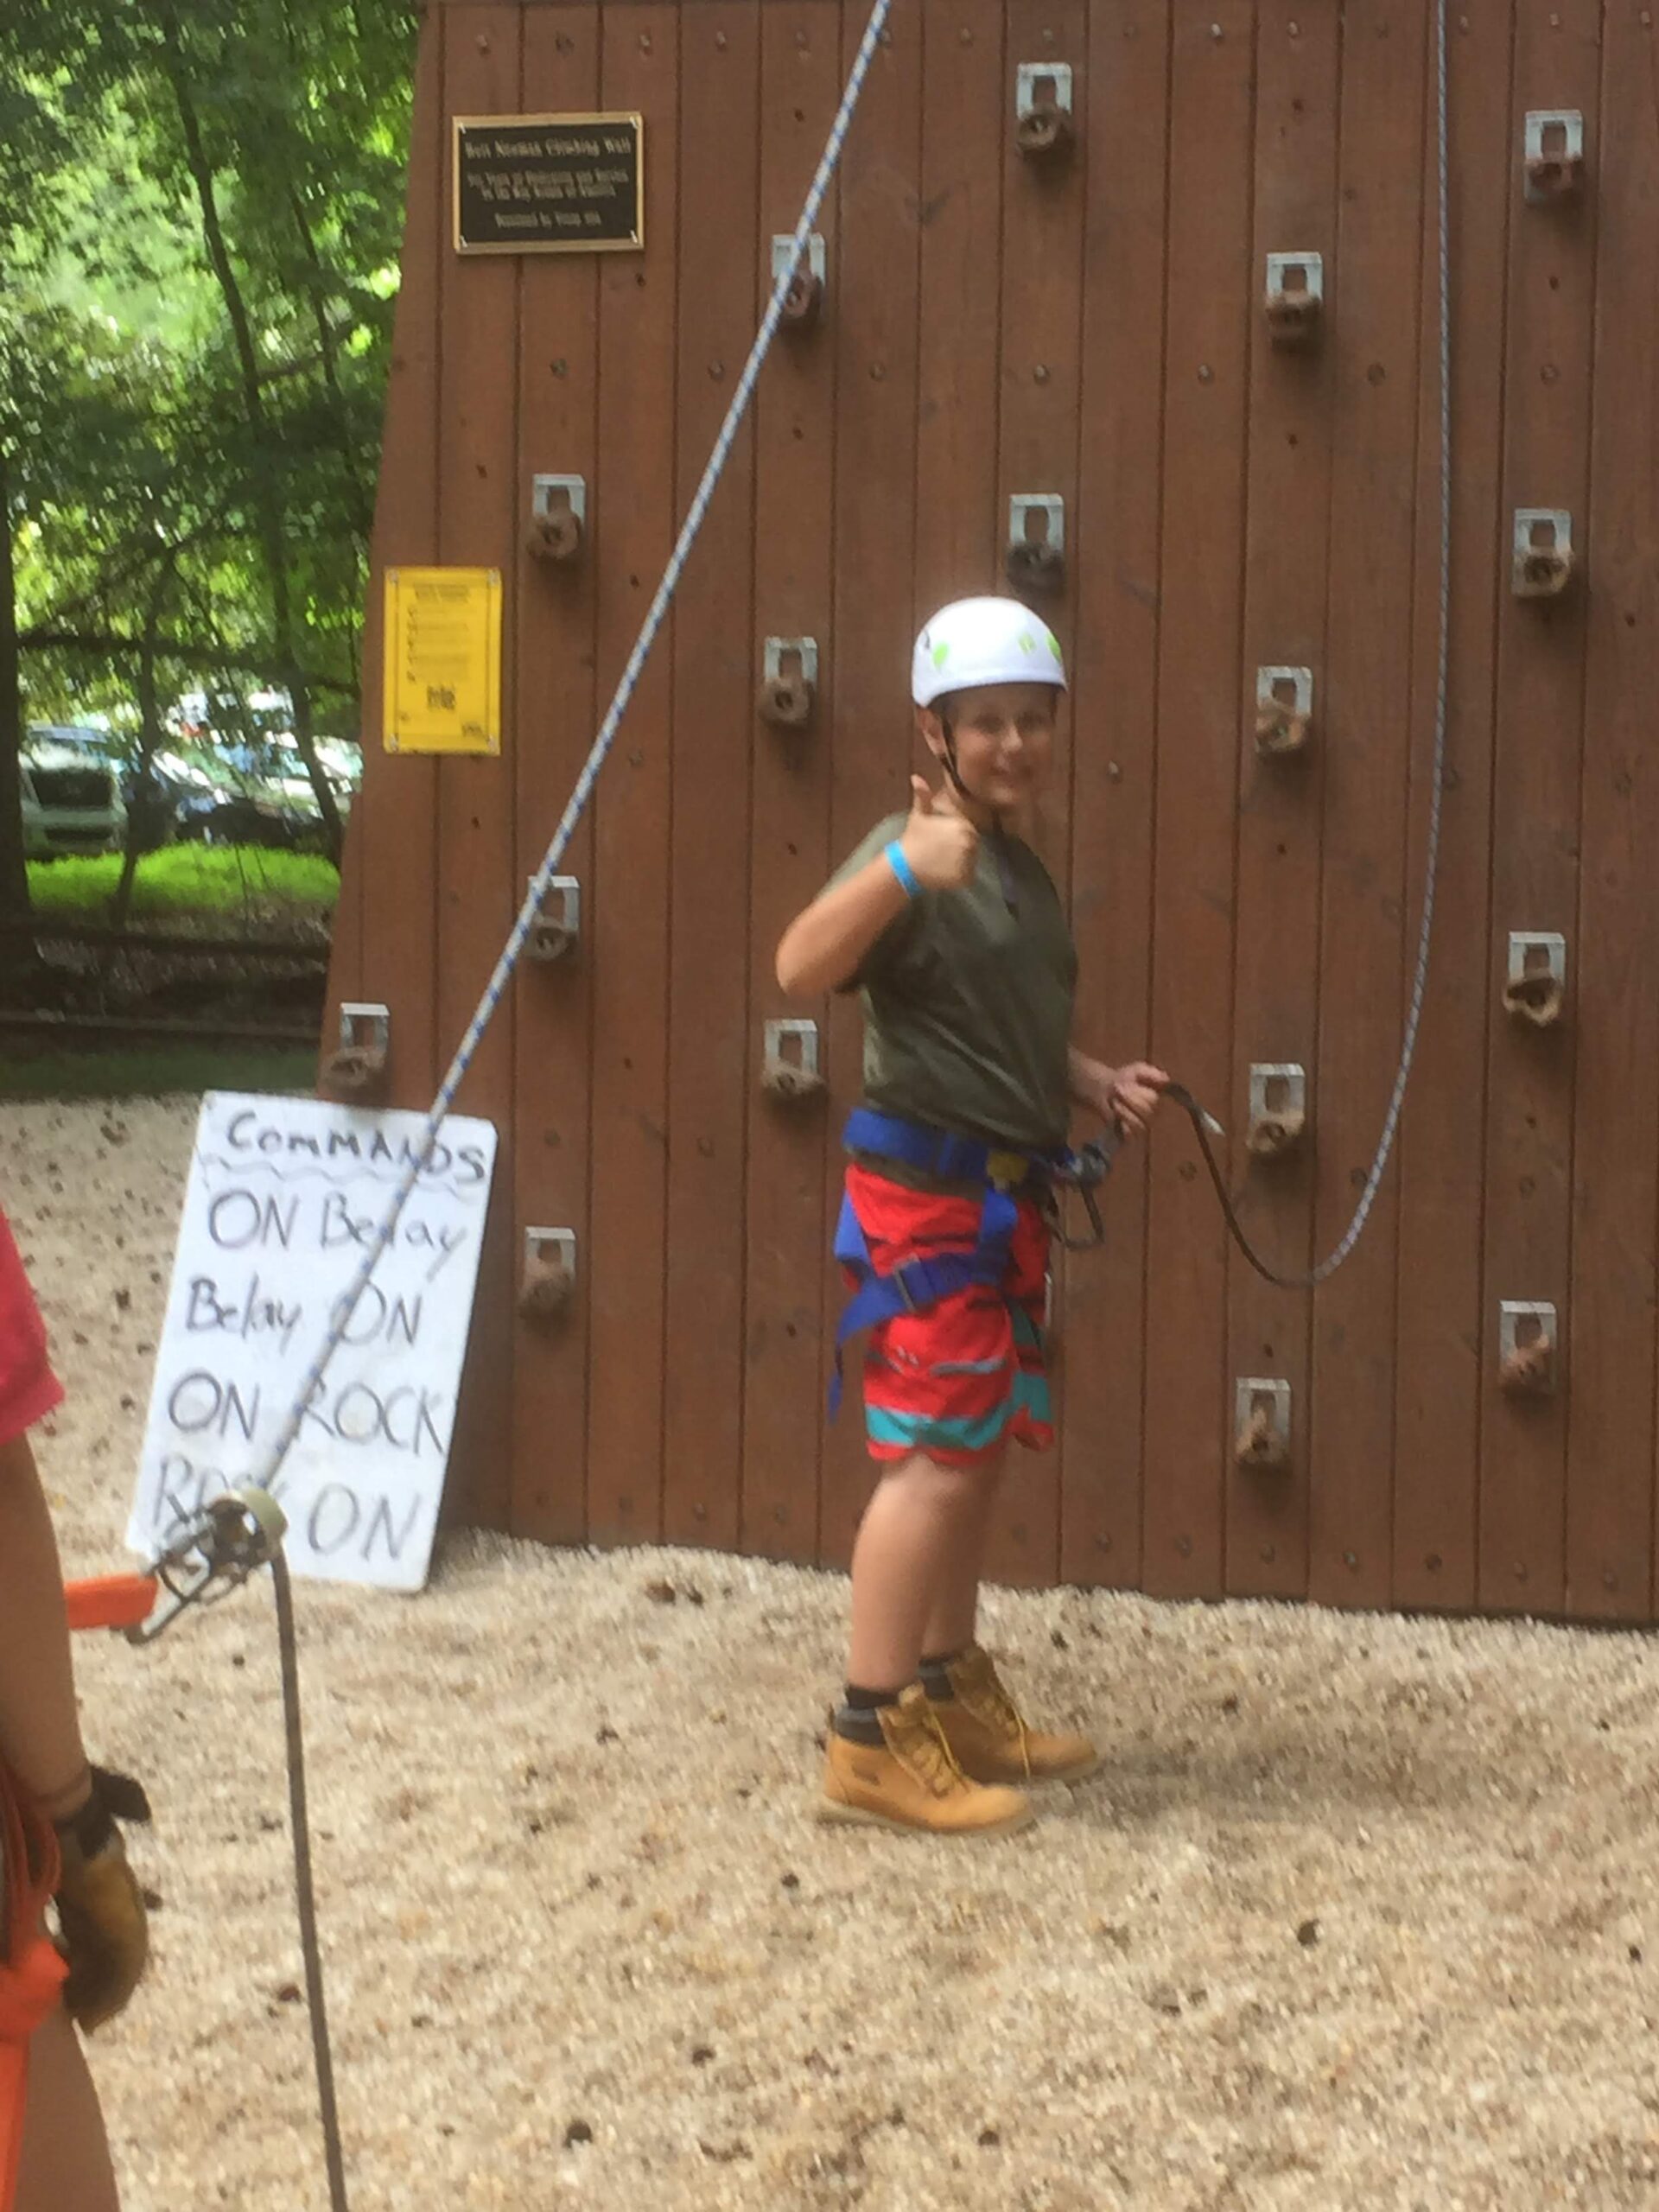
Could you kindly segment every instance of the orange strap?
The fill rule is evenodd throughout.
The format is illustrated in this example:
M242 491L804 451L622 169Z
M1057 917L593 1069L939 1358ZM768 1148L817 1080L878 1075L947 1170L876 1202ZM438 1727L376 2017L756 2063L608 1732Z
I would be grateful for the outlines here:
M27 1804L10 1774L0 1764L0 2212L11 2212L21 2154L26 2107L29 2044L32 2035L58 2005L67 1967L54 1948L39 1930L42 1914L58 1880L57 1841L50 1826Z
M124 1629L142 1624L155 1607L158 1587L155 1577L129 1573L68 1583L64 1590L71 1630Z

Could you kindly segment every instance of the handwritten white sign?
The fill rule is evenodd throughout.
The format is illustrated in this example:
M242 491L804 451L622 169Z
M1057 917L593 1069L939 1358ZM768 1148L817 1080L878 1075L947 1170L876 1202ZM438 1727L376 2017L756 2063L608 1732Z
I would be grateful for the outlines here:
M419 1145L425 1117L412 1112L367 1112L309 1099L209 1092L201 1106L127 1542L151 1559L209 1498L258 1477L365 1251L374 1244L394 1187ZM289 1518L288 1555L295 1573L409 1591L425 1584L444 1481L494 1160L496 1130L483 1119L448 1118L321 1382L312 1390L296 1439L271 1487Z

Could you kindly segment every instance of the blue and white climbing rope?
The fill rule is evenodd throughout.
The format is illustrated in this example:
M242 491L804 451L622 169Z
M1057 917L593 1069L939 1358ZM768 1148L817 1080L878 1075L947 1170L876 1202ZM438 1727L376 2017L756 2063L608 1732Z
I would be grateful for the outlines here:
M513 927L428 1114L422 1140L411 1151L381 1223L334 1311L326 1338L305 1376L282 1429L254 1479L268 1490L293 1446L308 1405L340 1343L381 1254L388 1247L446 1116L518 964L528 936L589 799L677 588L779 325L786 295L809 242L836 168L877 47L880 44L894 0L875 0L824 149L803 205L786 259L779 258L766 311L708 461L664 572L563 816L531 883Z

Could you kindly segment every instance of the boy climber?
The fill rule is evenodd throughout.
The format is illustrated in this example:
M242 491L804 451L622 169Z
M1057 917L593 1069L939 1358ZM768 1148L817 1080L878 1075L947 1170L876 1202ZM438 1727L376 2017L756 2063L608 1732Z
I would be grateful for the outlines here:
M88 1766L77 1713L61 1572L48 1509L25 1432L63 1396L48 1363L46 1337L3 1213L0 1211L0 2212L116 2212L117 2193L99 2101L73 2029L93 2029L123 2009L144 1967L146 1912L114 1821L130 1814L137 1787ZM58 1942L48 1940L44 1917L48 1900L58 1914Z
M938 613L916 641L912 683L918 731L944 775L938 789L913 776L911 812L883 821L784 935L776 959L779 985L792 996L858 988L865 1018L864 1101L849 1122L845 1204L835 1245L852 1291L842 1338L868 1328L863 1389L868 1449L881 1471L854 1548L849 1680L827 1741L823 1816L952 1834L1003 1834L1033 1817L1020 1783L1079 1779L1098 1763L1086 1738L1028 1728L976 1638L978 1586L990 1511L1010 1439L1039 1450L1053 1441L1040 1330L1048 1248L1047 1173L1063 1160L1073 1103L1129 1132L1144 1132L1166 1077L1144 1062L1111 1069L1071 1046L1077 957L1055 886L1029 842L1065 681L1060 645L1043 623L1016 601L993 596L957 601Z

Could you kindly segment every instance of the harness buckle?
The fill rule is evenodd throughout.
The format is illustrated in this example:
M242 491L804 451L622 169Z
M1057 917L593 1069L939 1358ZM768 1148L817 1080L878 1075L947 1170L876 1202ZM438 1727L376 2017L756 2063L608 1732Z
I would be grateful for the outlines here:
M985 1165L986 1179L999 1191L1010 1192L1018 1188L1026 1181L1030 1171L1030 1163L1027 1154L1011 1150L988 1151Z

